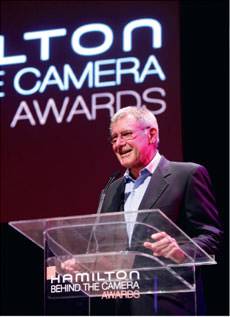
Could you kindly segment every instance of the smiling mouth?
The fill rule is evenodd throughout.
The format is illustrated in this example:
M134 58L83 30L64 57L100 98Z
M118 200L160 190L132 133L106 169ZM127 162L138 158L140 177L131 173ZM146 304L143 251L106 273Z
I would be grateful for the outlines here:
M120 153L119 154L121 158L128 156L132 151L131 149Z

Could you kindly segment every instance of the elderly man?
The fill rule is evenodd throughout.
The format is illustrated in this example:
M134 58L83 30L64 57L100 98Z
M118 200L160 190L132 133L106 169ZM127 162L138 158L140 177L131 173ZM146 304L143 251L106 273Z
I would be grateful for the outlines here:
M209 176L204 166L192 163L170 162L158 152L159 132L157 121L153 113L146 108L127 107L121 109L112 117L110 127L112 149L121 165L127 169L124 176L113 182L108 188L102 208L102 212L109 212L122 210L127 211L149 209L160 209L195 241L201 247L210 254L215 254L218 249L220 238L222 233L219 218L211 188ZM202 304L199 276L197 282L198 287L196 300L198 311L194 311L195 303L191 293L161 295L157 296L157 305L153 305L156 301L156 295L142 295L140 299L125 300L118 300L114 314L143 315L182 315L205 314ZM169 258L177 263L183 262L185 255L183 251L173 239L165 232L160 232L151 236L152 240L144 243L145 247L151 250L154 256L161 256Z

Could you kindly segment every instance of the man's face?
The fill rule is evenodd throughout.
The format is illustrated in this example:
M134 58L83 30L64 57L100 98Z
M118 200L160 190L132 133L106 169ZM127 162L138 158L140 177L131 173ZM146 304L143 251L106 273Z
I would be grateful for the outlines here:
M134 175L139 173L139 171L143 168L150 162L153 157L153 154L155 150L153 142L156 138L156 131L154 128L150 129L149 127L144 126L139 122L131 115L127 115L124 117L119 119L111 125L111 132L112 144L113 150L119 161L122 166L126 168L129 168Z

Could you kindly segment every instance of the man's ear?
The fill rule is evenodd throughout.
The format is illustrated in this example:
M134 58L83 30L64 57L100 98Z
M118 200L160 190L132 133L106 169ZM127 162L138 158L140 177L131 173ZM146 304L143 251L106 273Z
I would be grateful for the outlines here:
M154 144L155 143L157 142L157 133L158 133L156 128L150 128L149 131L149 139L150 143Z

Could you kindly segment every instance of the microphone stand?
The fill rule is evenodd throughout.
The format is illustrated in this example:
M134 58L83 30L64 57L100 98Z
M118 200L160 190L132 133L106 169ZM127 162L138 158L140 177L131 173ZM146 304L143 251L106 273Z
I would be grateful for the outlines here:
M120 174L120 172L116 171L110 177L106 185L102 191L101 192L98 206L96 214L96 218L89 237L87 249L86 254L90 253L89 252L90 245L91 243L93 238L94 238L96 245L96 251L98 251L98 242L96 236L96 228L99 222L100 216L106 193L109 187L112 183Z
M98 206L96 214L96 218L92 228L88 242L86 253L87 254L89 254L90 249L90 245L93 239L93 237L96 245L96 252L98 251L99 247L96 235L96 228L99 222L102 208L106 194L107 191L112 182L120 175L120 172L116 172L112 174L107 183L105 187L101 192ZM91 314L91 300L89 296L88 305L89 317Z

